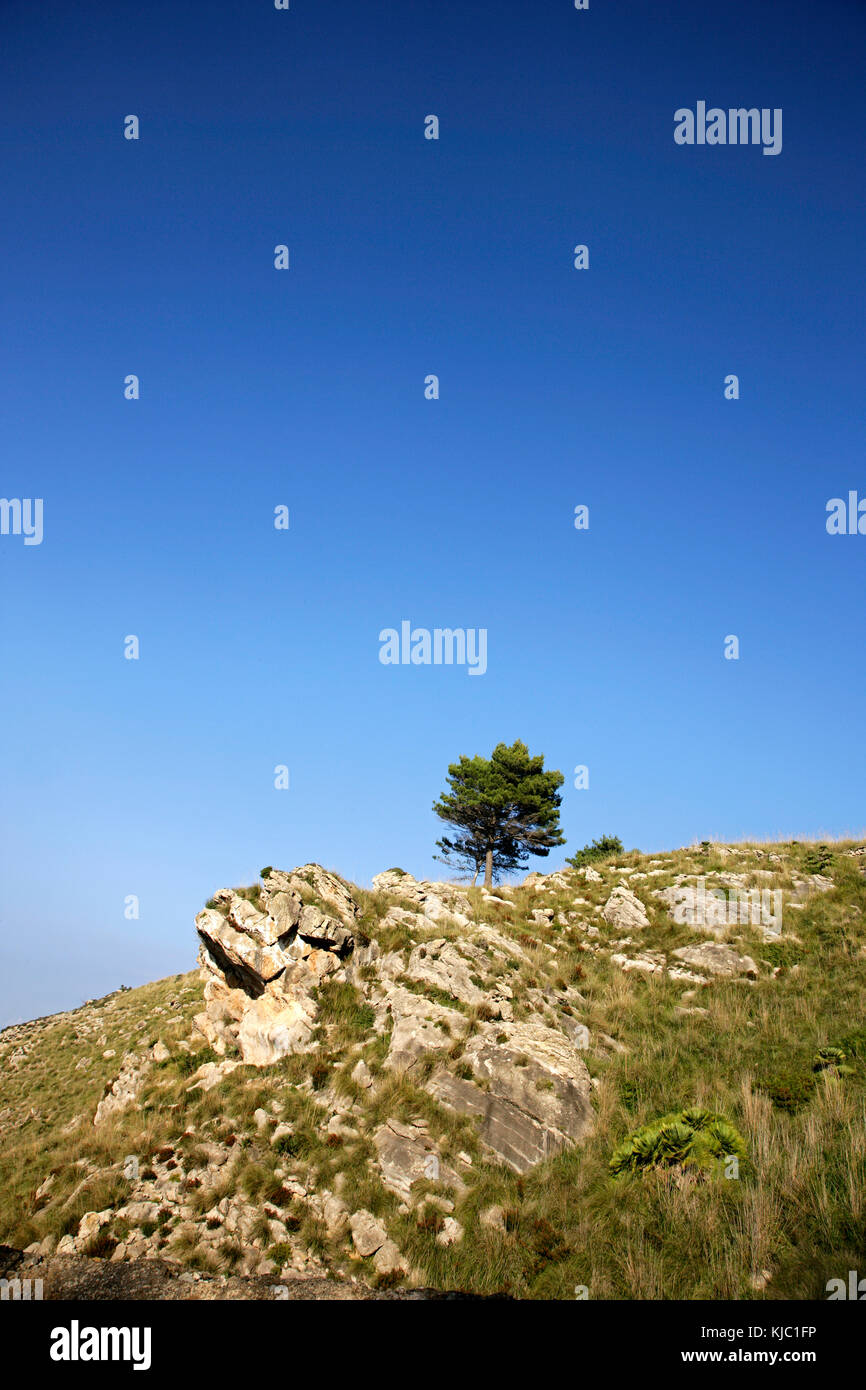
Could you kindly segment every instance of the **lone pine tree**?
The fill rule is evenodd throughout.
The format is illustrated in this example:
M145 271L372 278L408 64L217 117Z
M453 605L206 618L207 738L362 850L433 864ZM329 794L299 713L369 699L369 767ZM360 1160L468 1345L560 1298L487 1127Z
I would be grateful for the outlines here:
M473 884L483 864L485 886L491 886L494 876L525 865L530 855L546 856L551 848L566 843L559 827L560 788L565 778L559 771L545 770L543 755L532 756L524 743L517 741L512 745L498 744L489 758L463 756L448 768L448 788L434 804L433 811L454 830L436 842L440 861L473 873Z

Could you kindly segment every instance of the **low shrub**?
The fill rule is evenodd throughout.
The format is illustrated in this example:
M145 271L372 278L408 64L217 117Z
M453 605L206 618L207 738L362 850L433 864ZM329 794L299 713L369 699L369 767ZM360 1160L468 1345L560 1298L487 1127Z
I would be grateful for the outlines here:
M633 1132L614 1151L609 1162L609 1170L615 1176L677 1165L706 1172L715 1172L731 1154L744 1161L747 1156L746 1142L735 1126L722 1116L698 1107L694 1107L667 1115Z

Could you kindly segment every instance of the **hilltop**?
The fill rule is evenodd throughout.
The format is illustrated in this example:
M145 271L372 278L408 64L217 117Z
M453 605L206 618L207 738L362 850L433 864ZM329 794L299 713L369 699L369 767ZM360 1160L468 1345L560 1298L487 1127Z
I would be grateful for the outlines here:
M316 865L264 870L258 884L217 891L196 919L200 969L0 1032L0 1241L28 1253L28 1267L153 1265L213 1296L273 1296L274 1285L327 1298L419 1289L548 1298L821 1298L827 1281L863 1264L866 1175L866 846L845 844L704 845L652 856L634 853L492 889L426 882L392 868L363 889Z

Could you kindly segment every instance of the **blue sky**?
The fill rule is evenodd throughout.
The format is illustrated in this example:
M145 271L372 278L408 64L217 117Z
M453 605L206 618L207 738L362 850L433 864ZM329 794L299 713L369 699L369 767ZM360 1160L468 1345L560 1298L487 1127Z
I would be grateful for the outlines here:
M0 1025L193 965L195 912L218 885L254 880L260 867L318 860L361 882L392 864L429 876L440 826L431 810L451 760L521 738L566 775L562 819L569 852L604 831L646 850L704 839L862 830L865 536L827 536L826 501L866 487L863 459L863 6L855 3L702 6L594 0L584 13L566 3L315 3L297 0L283 13L263 1L41 7L5 0L0 9L3 336L0 340L0 494L45 500L42 545L0 535L3 748ZM783 150L675 145L674 110L699 102L783 110ZM406 619L420 627L487 628L489 669L382 666L378 633ZM424 116L439 115L440 140L424 140ZM573 269L575 244L589 245L590 269ZM140 660L123 659L125 635L140 637ZM274 246L286 243L292 267L274 270ZM573 789L575 765L590 767L589 790ZM740 400L723 399L727 374L739 375ZM740 637L740 661L722 657L729 633ZM123 399L128 373L140 377L140 400ZM573 529L578 503L590 507L590 530ZM290 790L274 789L275 765L289 766ZM129 113L140 117L140 140L122 138ZM427 374L440 377L440 400L424 400ZM273 529L278 504L290 507L290 530ZM128 894L140 898L139 920L123 917Z

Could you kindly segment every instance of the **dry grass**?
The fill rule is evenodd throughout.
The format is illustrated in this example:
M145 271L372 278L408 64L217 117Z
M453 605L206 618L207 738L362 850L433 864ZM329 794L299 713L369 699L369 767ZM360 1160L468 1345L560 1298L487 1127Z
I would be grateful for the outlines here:
M442 1287L567 1300L584 1284L593 1298L818 1298L828 1279L866 1265L866 884L848 841L826 837L835 887L785 918L785 931L797 933L796 959L776 955L750 926L730 933L761 966L756 984L720 981L696 993L706 1016L679 1013L684 986L665 977L623 972L609 961L610 944L619 934L598 915L619 877L611 863L645 873L652 858L664 871L632 883L647 903L652 921L638 945L667 951L694 938L687 928L674 926L647 890L668 885L678 873L774 871L774 884L788 889L808 872L810 845L776 841L734 846L728 856L700 846L654 856L622 854L605 866L602 884L570 874L571 887L541 893L518 887L505 905L484 903L480 888L468 892L475 916L521 944L527 958L516 965L492 958L485 979L506 981L515 992L515 1015L569 1013L626 1049L599 1046L584 1055L595 1080L596 1131L583 1148L563 1152L523 1177L484 1159L473 1125L438 1106L417 1083L435 1064L459 1065L459 1047L427 1058L414 1079L381 1071L389 1037L373 1032L370 1013L350 986L322 989L319 1051L260 1072L241 1066L211 1092L189 1091L191 1070L211 1055L198 1038L193 1058L181 1050L202 1000L196 976L177 976L0 1038L0 1239L17 1245L74 1230L84 1212L120 1206L129 1191L121 1169L129 1153L148 1165L167 1144L176 1148L179 1177L201 1165L203 1140L235 1143L233 1158L210 1185L189 1191L188 1204L197 1218L222 1198L242 1195L256 1206L282 1197L279 1170L287 1168L310 1189L341 1186L347 1203L387 1217L390 1233L426 1281ZM466 1231L462 1242L446 1249L436 1243L436 1223L400 1211L373 1164L375 1127L390 1117L424 1119L446 1158L467 1151L475 1159L468 1190L454 1212ZM750 1158L737 1179L658 1173L613 1180L607 1165L623 1136L664 1114L697 1103L727 1116L746 1138ZM142 1052L160 1037L171 1046L171 1061L152 1065L137 1106L96 1129L91 1122L96 1103L130 1047ZM381 918L399 898L360 889L362 929L389 951L441 936L457 938L460 928L419 921L382 927ZM165 1229L165 1250L195 1268L232 1269L241 1256L234 1237L212 1248L190 1221ZM363 1103L357 1139L330 1141L320 1106L330 1092ZM335 1267L346 1265L346 1242L329 1242L314 1212L298 1205L299 1237ZM812 1071L817 1048L840 1045L850 1056L852 1075ZM254 1123L256 1109L292 1126L291 1138L275 1149ZM375 1092L362 1092L349 1074L360 1056L379 1080ZM480 1213L495 1203L508 1213L504 1234L480 1225ZM759 1296L751 1281L765 1269L772 1280ZM553 909L553 922L531 920L540 906ZM467 1011L471 1031L483 1022L478 1009ZM52 1173L48 1194L37 1198L37 1188ZM591 922L600 932L590 939L579 928ZM267 1249L265 1222L255 1240Z

